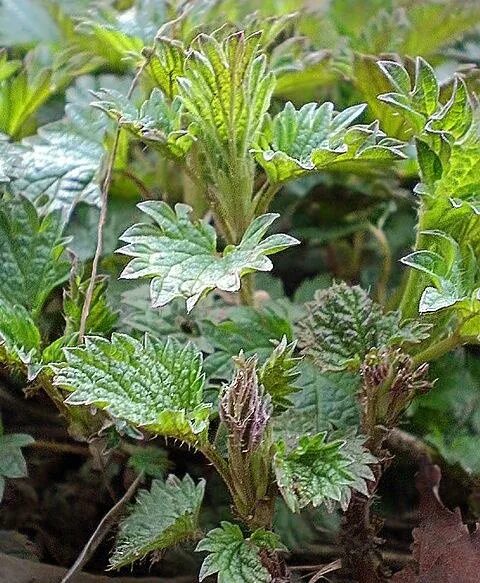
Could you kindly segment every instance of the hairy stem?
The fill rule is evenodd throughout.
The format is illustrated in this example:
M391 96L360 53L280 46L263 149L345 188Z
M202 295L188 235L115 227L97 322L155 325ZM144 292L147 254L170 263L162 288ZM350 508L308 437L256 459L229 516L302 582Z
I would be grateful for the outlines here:
M383 307L386 303L387 293L387 288L393 266L391 249L387 239L383 230L371 224L370 223L369 228L370 233L374 236L378 243L383 257L382 265L380 275L376 287L375 294L378 301Z

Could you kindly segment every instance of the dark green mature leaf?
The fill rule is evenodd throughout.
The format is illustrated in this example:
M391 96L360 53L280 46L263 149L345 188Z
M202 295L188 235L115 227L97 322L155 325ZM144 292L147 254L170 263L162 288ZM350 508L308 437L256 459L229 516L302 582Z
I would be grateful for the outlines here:
M22 453L21 448L31 444L35 441L30 435L22 434L0 434L0 502L3 497L5 478L21 478L27 476L27 468L25 460Z
M314 301L306 304L307 314L300 323L298 333L300 346L304 354L311 358L324 371L341 370L351 366L359 366L368 352L373 348L379 349L411 342L418 342L424 339L426 330L425 326L418 323L401 323L401 314L397 312L383 313L382 308L371 300L366 292L358 286L349 286L343 282L324 290L318 290Z
M352 488L367 495L367 481L375 478L368 464L376 463L375 459L362 445L362 441L352 435L345 440L337 439L327 441L325 432L316 435L301 437L296 447L290 451L284 442L278 442L274 462L277 483L286 502L292 512L297 512L310 504L317 506L324 504L331 510L338 502L344 511L350 502Z
M460 464L469 474L480 475L480 452L478 446L478 441L480 434L480 360L475 352L461 348L432 363L430 375L432 379L437 379L432 390L414 400L411 410L411 421L416 433L436 448L442 457L451 465Z
M183 110L181 101L177 98L171 104L167 102L162 92L158 89L154 88L148 99L138 108L117 91L111 90L103 90L95 94L100 101L91 103L93 106L105 112L122 127L141 140L156 148L165 156L175 159L180 159L184 157L190 148L194 139L192 135L182 128L182 116Z
M98 337L86 337L85 346L65 349L66 363L58 365L55 384L73 393L65 401L72 405L93 404L108 411L113 416L156 433L194 443L204 438L208 425L210 405L203 403L204 379L201 354L190 344L182 347L173 340L160 340L145 336L143 343L126 335L113 333L111 341Z
M258 162L265 170L271 183L281 183L307 174L313 171L335 169L342 163L372 162L376 163L387 162L404 157L401 151L402 143L385 137L376 124L351 126L352 122L364 111L366 105L357 105L338 113L334 111L333 103L326 102L319 106L315 103L306 104L297 111L290 101L267 127L260 141L260 147L254 151Z
M257 309L245 306L232 308L228 313L228 318L216 324L207 320L201 323L201 332L216 351L205 359L205 368L208 376L220 379L229 379L233 370L233 358L243 351L247 358L256 355L261 363L265 362L271 357L275 342L280 342L284 336L290 342L293 337L293 330L288 316L280 305L273 304Z
M183 204L177 204L174 212L165 202L151 201L138 204L141 210L154 219L155 225L143 223L135 225L126 231L120 239L128 244L118 251L133 258L120 276L127 279L151 278L151 295L153 308L164 306L177 297L185 298L188 312L193 308L200 298L215 288L225 291L233 292L239 290L241 277L252 271L269 271L274 266L267 256L299 243L296 239L287 235L275 234L261 241L267 230L278 215L269 214L259 217L252 222L238 246L228 246L221 255L217 253L216 233L213 227L204 221L192 222L190 218L192 208Z
M21 365L30 361L32 357L40 350L41 340L39 331L26 308L21 305L11 305L0 297L0 356L2 361L12 365Z
M36 316L53 289L68 277L69 264L63 257L65 243L61 236L62 231L60 213L52 213L41 219L32 204L23 198L12 200L3 199L0 209L0 262L3 271L0 283L0 296L12 306L22 305Z
M105 130L105 120L96 112L84 106L70 104L66 106L66 117L62 120L43 126L39 131L38 135L23 141L21 153L14 168L11 186L14 193L23 195L33 202L44 213L59 209L67 219L75 205L81 201L98 206L100 199L100 175L105 150L102 142Z
M130 514L121 524L114 551L110 561L111 567L118 568L143 558L150 552L164 549L196 536L198 531L198 517L204 494L205 483L202 479L196 486L194 482L187 474L182 480L171 474L165 482L157 480L153 482L150 492L143 490L138 494L136 502Z
M300 390L292 396L293 405L279 416L274 418L274 429L276 437L291 442L303 435L309 434L311 435L335 429L346 430L358 426L359 416L357 398L360 382L359 375L344 371L323 373L306 359L299 364L300 375L296 383Z
M263 547L272 550L285 550L283 546L273 533L262 530L255 531L250 538L245 539L239 526L223 521L220 527L210 531L204 539L200 541L196 549L199 552L209 552L202 565L199 577L200 582L204 580L211 575L217 574L219 583L271 583L272 577L263 565L259 554Z

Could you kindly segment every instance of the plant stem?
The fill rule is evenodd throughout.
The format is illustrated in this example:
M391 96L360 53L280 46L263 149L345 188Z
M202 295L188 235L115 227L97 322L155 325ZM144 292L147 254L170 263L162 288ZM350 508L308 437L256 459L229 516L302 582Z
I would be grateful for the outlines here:
M379 244L383 257L382 267L376 288L376 297L379 303L384 306L386 302L388 281L389 281L392 269L392 256L390 246L383 230L371 224L369 226L370 232L375 238Z
M253 211L253 216L257 217L266 213L268 210L277 192L280 190L281 186L280 184L269 184L266 189L261 189L254 198L253 203L254 208Z
M417 367L426 362L432 361L437 359L449 352L460 346L465 342L457 331L448 337L433 343L425 349L412 357L413 366Z
M108 195L112 180L114 164L119 145L121 129L119 121L116 127L113 144L101 189L101 202L100 215L97 230L97 243L92 265L91 275L83 304L79 329L78 342L82 343L85 334L87 321L92 301L99 264L103 248L103 233L106 221L108 201ZM130 99L143 72L152 57L148 56L144 61L132 81L126 96L126 100ZM154 55L152 51L149 55Z

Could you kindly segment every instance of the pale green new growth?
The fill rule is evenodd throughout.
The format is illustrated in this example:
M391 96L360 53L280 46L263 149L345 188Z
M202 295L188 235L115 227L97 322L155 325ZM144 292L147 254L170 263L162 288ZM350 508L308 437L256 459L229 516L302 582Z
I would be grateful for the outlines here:
M282 111L269 124L260 140L260 148L255 150L256 159L265 170L271 183L281 183L304 175L314 171L331 169L342 163L351 164L363 161L385 162L404 157L401 151L402 143L386 137L379 129L378 124L350 126L352 122L364 111L366 105L357 105L338 113L334 111L333 103L327 102L322 104L310 103L297 110L290 101Z
M111 341L98 337L86 337L85 346L65 349L66 364L58 366L55 384L73 393L65 401L72 405L93 404L103 409L107 409L112 416L159 434L194 443L204 438L208 425L210 405L203 403L204 378L201 355L190 343L183 347L173 340L164 341L145 336L143 343L124 334L113 334Z
M182 542L197 535L198 529L198 517L205 490L205 481L201 479L196 486L194 482L187 474L182 480L171 474L165 481L155 480L152 484L150 491L143 490L139 492L134 506L130 514L121 524L114 551L109 563L115 569L143 558L150 552L164 549Z
M194 137L182 128L182 116L183 110L181 102L177 97L170 105L166 100L162 92L155 87L148 99L143 103L139 109L130 101L118 91L110 90L103 90L95 94L100 101L91 104L103 111L118 123L120 127L125 129L141 140L158 149L166 156L175 159L182 159L191 147Z
M64 258L64 241L61 237L61 222L59 213L52 213L40 219L31 203L20 197L13 200L2 200L0 207L0 264L2 268L2 276L0 280L0 297L12 306L21 304L30 311L35 317L54 288L67 278L70 265Z
M299 375L298 365L301 359L294 356L296 346L296 342L288 343L286 335L274 349L270 356L261 367L258 373L259 381L267 393L271 396L274 407L277 411L290 407L292 403L289 397L300 389L295 385Z
M257 218L250 224L241 241L237 246L228 246L221 255L217 251L216 233L213 227L204 221L192 222L190 218L191 208L183 204L177 204L174 212L165 202L151 201L138 204L141 210L154 219L155 224L138 224L133 226L122 235L121 240L128 243L118 251L133 258L120 276L129 279L152 278L150 290L153 308L164 306L177 297L185 298L188 312L192 309L201 297L216 288L223 291L234 292L240 289L240 278L251 271L268 271L272 269L272 262L267 256L278 252L290 246L298 244L297 240L287 235L279 234L272 235L261 241L267 230L278 215L268 214Z
M367 480L374 480L374 475L368 464L376 463L376 459L363 448L360 440L352 435L345 440L339 439L327 441L325 433L301 437L296 447L290 450L284 441L278 443L274 461L274 467L278 486L289 508L296 513L308 505L319 506L323 504L331 511L337 503L345 510L350 502L352 489L367 495Z
M429 249L416 251L403 258L402 262L415 269L428 275L433 285L426 288L423 292L420 302L419 309L420 313L433 312L456 305L457 309L461 312L467 311L478 312L480 308L480 278L476 264L475 252L470 246L466 244L463 254L460 246L452 237L440 231L429 231L422 233L434 242Z
M40 349L41 340L39 331L26 308L20 305L11 305L0 297L0 354L4 362L13 365L20 365L28 363L33 355L35 355Z
M340 370L353 366L359 366L368 352L374 347L378 349L410 342L418 342L425 338L427 327L418 323L401 323L401 314L397 312L383 313L382 308L370 299L367 293L358 286L349 286L344 283L339 283L326 290L320 290L316 293L315 300L306 304L307 314L301 322L298 331L299 342L304 354L310 357L323 370Z
M198 581L204 581L209 575L218 574L218 583L271 583L272 577L262 564L259 553L262 548L267 548L271 550L285 550L274 534L261 530L254 533L249 539L245 539L239 526L225 521L221 523L221 528L217 528L209 532L205 538L199 542L196 550L209 552L202 565Z

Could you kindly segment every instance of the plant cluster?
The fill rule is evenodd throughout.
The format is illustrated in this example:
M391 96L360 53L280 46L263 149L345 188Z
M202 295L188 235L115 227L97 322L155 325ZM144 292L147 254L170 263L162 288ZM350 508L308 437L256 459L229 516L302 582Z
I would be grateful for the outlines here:
M390 437L405 422L447 461L472 474L480 472L480 459L471 444L479 435L478 362L471 347L480 341L480 111L476 98L478 68L461 66L471 53L480 61L475 25L480 22L480 6L475 1L427 0L332 1L322 14L296 0L262 2L137 0L117 2L6 0L0 6L0 39L6 48L0 54L0 355L1 377L9 391L46 395L61 415L73 439L128 453L130 466L151 487L142 490L120 525L109 565L116 569L193 539L203 557L199 581L216 576L219 583L283 583L296 580L288 560L289 540L280 524L282 513L300 514L307 507L343 514L340 541L343 567L362 583L386 581L390 574L377 547L381 522L372 508L384 470L391 464ZM188 448L214 469L229 495L230 511L216 525L202 519L202 504L210 483L200 476L166 474L164 449L143 442L165 437L165 448ZM6 479L27 475L22 450L32 444L32 436L1 431L0 440L0 493ZM394 581L438 581L449 573L449 565L425 566L417 549L414 566L395 576ZM465 406L452 408L463 383Z

